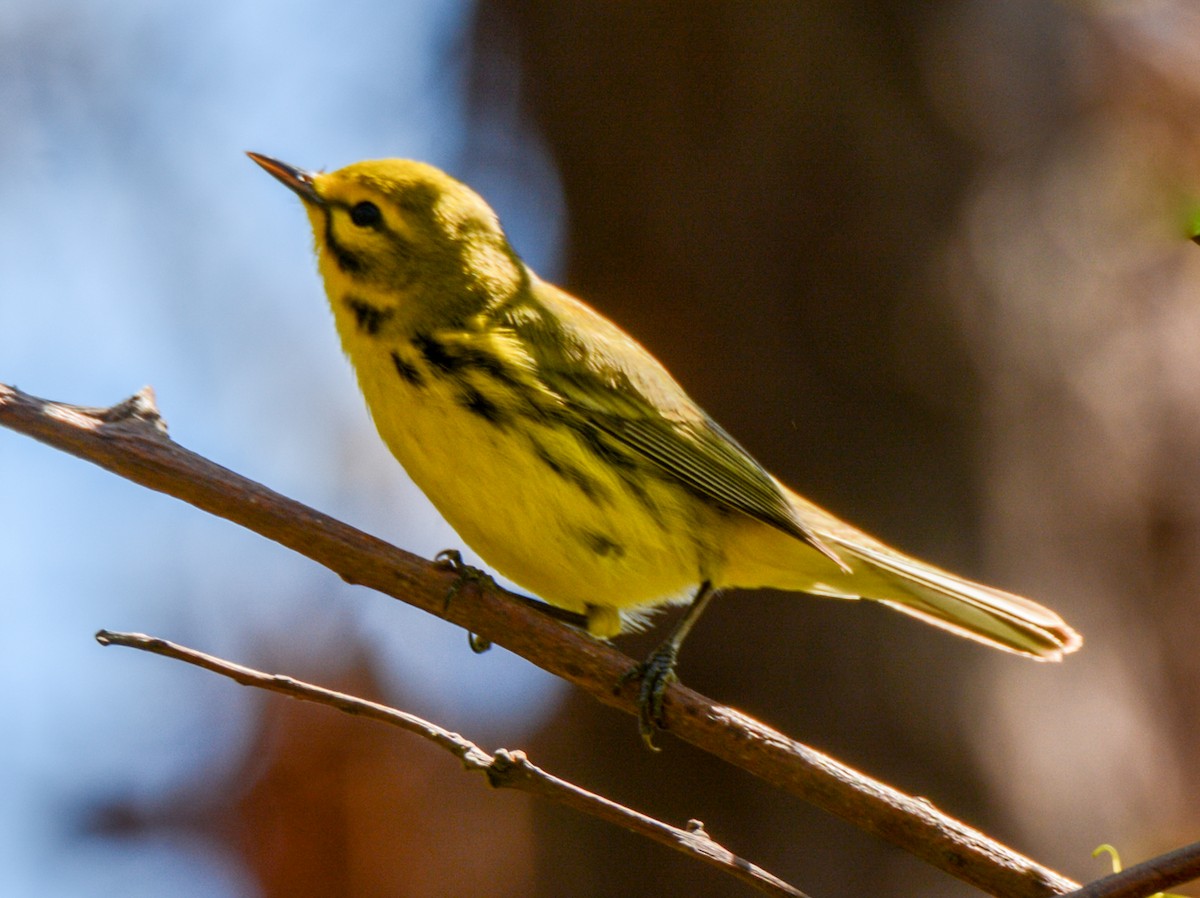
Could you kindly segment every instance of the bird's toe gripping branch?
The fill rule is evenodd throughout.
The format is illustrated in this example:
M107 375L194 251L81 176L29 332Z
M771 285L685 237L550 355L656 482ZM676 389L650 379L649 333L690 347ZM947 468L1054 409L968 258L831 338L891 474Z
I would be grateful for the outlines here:
M464 562L460 552L454 549L446 549L437 553L434 562L455 572L459 575L448 589L444 601L444 609L448 609L465 583L473 583L483 589L498 591L501 589L490 574ZM477 655L491 649L491 642L473 633L468 633L469 646Z
M637 701L640 735L647 747L654 751L660 750L654 743L654 735L657 730L666 728L663 714L665 693L668 687L678 680L675 670L679 646L669 639L661 644L641 663L628 670L618 681L616 691L620 691L630 680L639 680Z

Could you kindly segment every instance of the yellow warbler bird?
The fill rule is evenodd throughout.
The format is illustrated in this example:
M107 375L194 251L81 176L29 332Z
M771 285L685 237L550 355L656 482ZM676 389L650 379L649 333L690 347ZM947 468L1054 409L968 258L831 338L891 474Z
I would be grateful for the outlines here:
M555 607L579 614L594 637L611 638L661 604L691 603L672 635L638 669L643 736L662 721L662 698L683 639L715 592L727 587L774 588L831 597L873 599L962 636L1037 659L1056 660L1081 646L1081 638L1054 612L1019 596L977 584L900 553L804 499L776 480L690 398L656 359L621 329L579 300L537 277L512 250L491 208L471 189L429 164L395 159L360 162L329 173L308 172L252 152L249 157L301 197L313 229L319 266L342 343L383 441L460 536L494 568Z

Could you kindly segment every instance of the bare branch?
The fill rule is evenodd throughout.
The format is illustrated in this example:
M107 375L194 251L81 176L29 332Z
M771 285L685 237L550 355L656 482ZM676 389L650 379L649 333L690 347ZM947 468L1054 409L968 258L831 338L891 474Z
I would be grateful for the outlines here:
M1158 893L1168 888L1200 878L1200 842L1196 842L1092 882L1064 898L1144 898Z
M0 384L0 423L85 459L143 485L174 496L241 525L313 559L353 583L364 585L437 615L506 648L584 690L603 703L635 715L634 684L618 691L613 687L634 662L625 655L536 611L499 590L466 582L448 606L444 600L457 575L281 495L190 452L170 440L148 389L109 410L86 409L45 401ZM743 714L676 683L667 691L664 716L670 733L905 850L987 893L1008 898L1042 898L1079 889L1079 885L936 809L929 801L908 796L776 731Z
M683 831L547 773L529 761L523 752L500 749L492 754L462 736L409 713L337 691L330 690L285 676L268 674L152 636L101 630L95 635L99 644L134 648L192 664L245 685L324 705L349 714L367 718L417 734L456 756L467 770L484 772L493 788L510 788L544 797L641 835L721 870L766 894L788 898L809 898L803 892L743 859L712 840L699 824Z

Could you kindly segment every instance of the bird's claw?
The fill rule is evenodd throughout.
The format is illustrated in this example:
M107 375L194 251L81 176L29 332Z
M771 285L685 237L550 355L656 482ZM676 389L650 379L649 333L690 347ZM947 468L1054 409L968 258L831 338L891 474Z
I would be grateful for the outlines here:
M644 743L652 752L661 750L654 743L654 735L657 730L666 729L664 717L664 699L667 688L678 680L675 669L678 647L668 642L660 646L643 662L628 670L618 681L617 691L621 690L629 681L636 679L640 681L636 703L639 714L639 732Z
M434 559L435 563L459 574L447 591L444 601L444 609L448 609L453 599L465 583L474 583L482 589L500 591L500 588L492 576L482 570L464 562L460 552L454 549L448 549L438 552Z
M468 637L469 645L472 651L477 654L481 654L490 650L492 646L492 642L474 633L468 633Z
M447 611L455 597L465 583L470 582L481 588L499 590L499 587L492 576L483 571L464 562L460 552L454 549L446 549L437 553L434 558L435 563L456 572L458 576L448 589L444 600L443 611ZM492 642L473 633L468 633L470 649L478 655L491 649Z

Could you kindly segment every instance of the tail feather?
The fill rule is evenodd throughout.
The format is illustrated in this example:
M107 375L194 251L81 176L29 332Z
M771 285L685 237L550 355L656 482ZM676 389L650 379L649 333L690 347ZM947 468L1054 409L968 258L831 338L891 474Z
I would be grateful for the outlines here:
M865 578L865 584L882 579L890 588L872 592L864 590L861 597L875 600L939 627L998 648L1047 661L1057 661L1082 646L1082 638L1053 611L1017 595L969 581L894 551L872 540L848 539L839 534L824 534L841 550L862 563L877 576Z
M835 598L874 600L938 627L991 646L1043 661L1056 661L1081 647L1083 638L1051 610L1018 595L976 583L899 552L783 486L799 518L852 569L849 573L827 569L817 577L810 548L803 562L790 557L777 545L773 546L774 560L768 566L760 555L751 559L760 566L751 568L749 579L760 585L799 590Z

